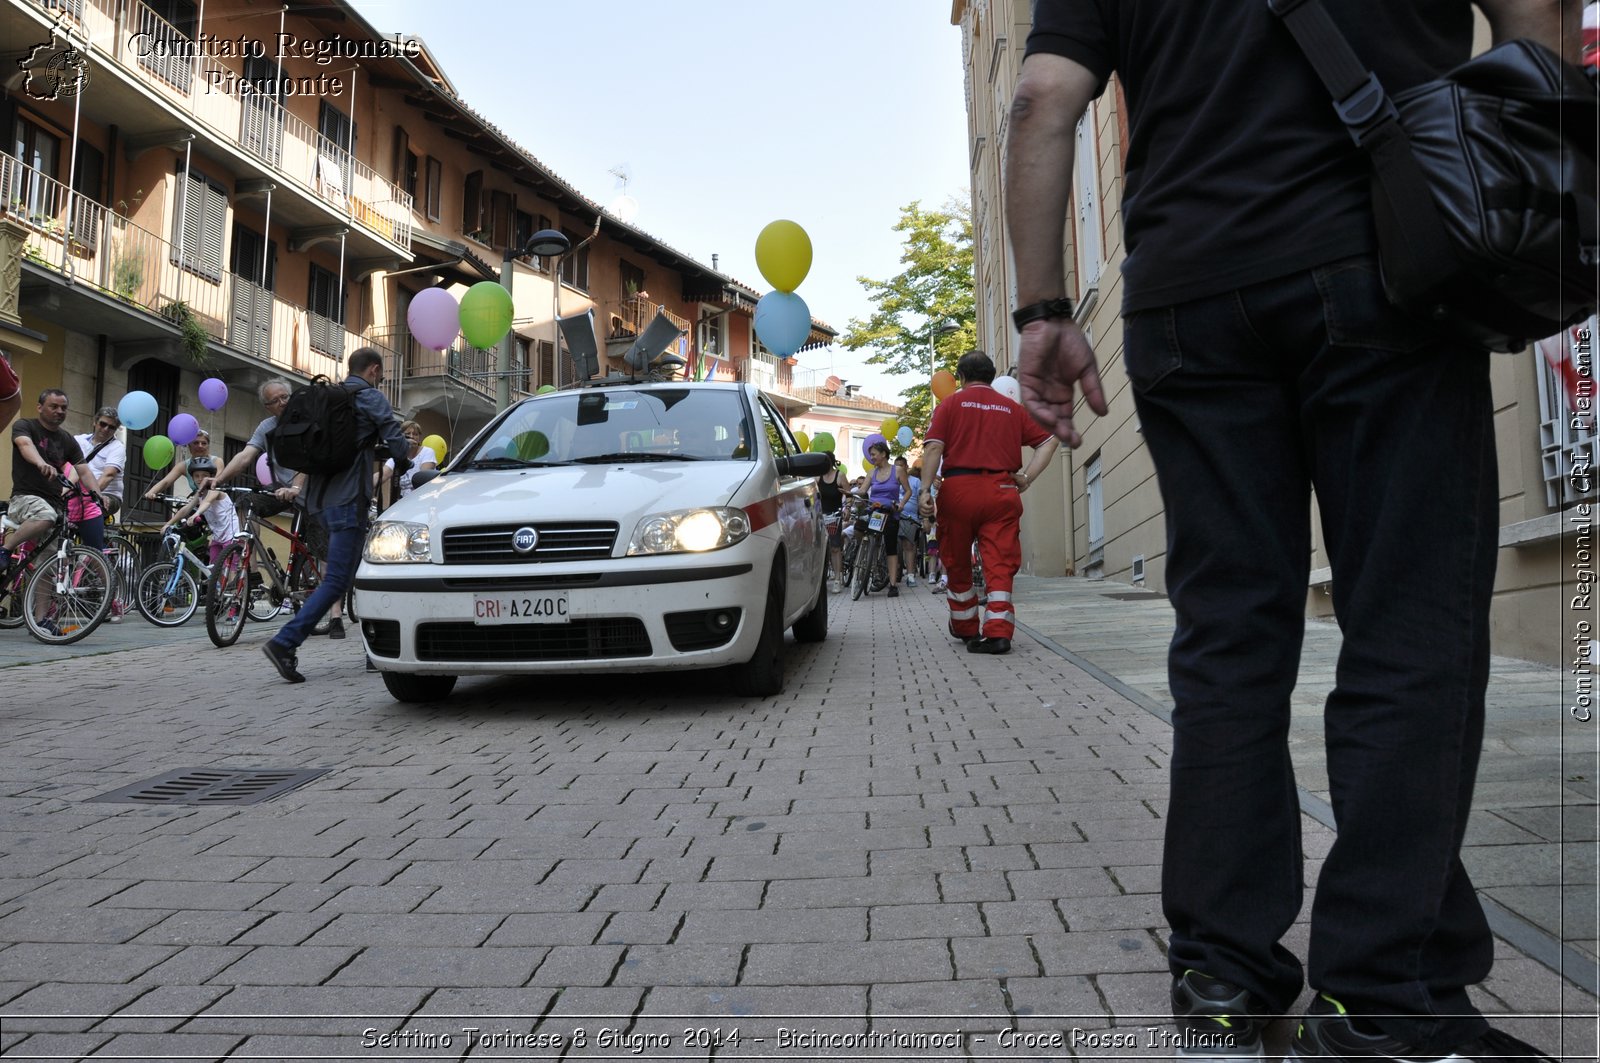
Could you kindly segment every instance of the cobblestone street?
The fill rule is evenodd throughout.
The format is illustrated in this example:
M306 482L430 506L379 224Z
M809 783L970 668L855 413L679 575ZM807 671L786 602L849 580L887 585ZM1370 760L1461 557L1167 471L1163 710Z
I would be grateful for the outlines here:
M1170 1058L1164 930L1157 892L1170 727L1150 711L1020 632L1010 657L969 656L944 633L944 600L917 587L896 599L834 597L831 637L816 647L788 643L788 690L765 703L724 697L710 675L463 681L445 706L399 706L360 664L360 641L313 640L301 654L307 685L280 684L257 649L268 631L252 626L235 649L216 651L193 624L162 645L0 670L0 1020L4 1058L311 1059L638 1057ZM1498 966L1476 998L1513 1032L1571 1060L1595 1058L1594 999L1502 941ZM177 768L327 769L306 785L259 805L157 806L88 800ZM1306 817L1309 883L1332 833ZM1039 619L1019 593L1020 618Z

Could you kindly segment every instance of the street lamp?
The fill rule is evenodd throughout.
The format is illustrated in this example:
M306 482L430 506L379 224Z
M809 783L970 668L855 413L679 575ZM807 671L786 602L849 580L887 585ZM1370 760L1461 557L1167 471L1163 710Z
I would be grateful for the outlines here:
M514 259L529 254L556 259L570 249L571 243L568 237L558 230L546 229L535 232L521 249L508 247L504 253L500 278L501 286L513 297ZM497 367L497 407L503 411L510 405L512 352L515 341L515 332L511 329L501 341ZM557 262L551 261L551 277L554 288L553 301L553 321L555 350L559 352L560 344L558 314L560 281Z

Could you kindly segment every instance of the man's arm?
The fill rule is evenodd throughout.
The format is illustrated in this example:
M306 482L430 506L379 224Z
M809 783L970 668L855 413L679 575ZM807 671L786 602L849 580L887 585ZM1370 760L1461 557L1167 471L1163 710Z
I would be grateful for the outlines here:
M1059 447L1060 441L1053 436L1035 449L1032 457L1024 470L1013 475L1013 480L1017 483L1019 492L1025 491L1049 465Z
M182 473L184 466L176 463L165 475L148 489L142 497L152 500L165 491L169 490Z
M919 512L925 515L931 515L935 512L932 491L934 475L925 476L919 493L918 504ZM943 442L934 441L925 443L922 458L924 469L937 470L943 453Z
M20 411L22 403L20 389L17 392L6 398L0 398L0 430L3 430L10 425Z
M59 474L59 470L53 469L40 453L29 436L23 432L13 435L13 442L20 457L25 463L34 467L47 479Z
M223 469L214 477L197 480L196 486L198 494L210 487L217 487L228 482L242 470L253 465L263 451L248 443L234 458L227 462Z
M1085 67L1060 55L1037 53L1027 57L1012 104L1005 164L1005 189L1008 232L1016 269L1019 307L1065 295L1063 235L1069 210L1075 127L1099 88L1099 79ZM1048 319L1028 324L1022 333L1018 363L1024 404L1041 424L1075 447L1083 440L1072 424L1078 385L1091 409L1104 416L1108 411L1094 355L1080 329L1069 319Z
M1475 0L1489 22L1495 45L1514 39L1530 39L1547 47L1575 66L1581 62L1583 0Z

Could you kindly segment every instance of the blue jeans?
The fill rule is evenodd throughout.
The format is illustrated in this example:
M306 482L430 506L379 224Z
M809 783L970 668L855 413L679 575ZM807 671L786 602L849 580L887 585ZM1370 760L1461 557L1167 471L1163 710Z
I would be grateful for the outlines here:
M1169 656L1174 738L1162 884L1173 973L1196 969L1254 990L1279 1013L1291 1007L1303 983L1300 961L1280 944L1303 902L1299 809L1287 740L1303 632L1311 547L1310 500L1314 488L1333 574L1332 602L1345 639L1324 716L1329 783L1339 833L1318 879L1308 955L1310 984L1358 1013L1399 1016L1373 1020L1392 1035L1438 1052L1485 1029L1465 991L1492 967L1492 938L1460 857L1482 738L1489 657L1488 619L1497 548L1497 479L1487 355L1441 336L1431 325L1388 306L1373 262L1357 257L1213 297L1130 315L1125 324L1125 363L1164 500L1168 543L1167 582L1177 621Z
M296 648L310 636L312 629L349 588L358 565L367 527L368 504L359 498L353 503L331 506L311 518L323 520L328 533L328 552L322 580L298 611L271 640L290 649Z

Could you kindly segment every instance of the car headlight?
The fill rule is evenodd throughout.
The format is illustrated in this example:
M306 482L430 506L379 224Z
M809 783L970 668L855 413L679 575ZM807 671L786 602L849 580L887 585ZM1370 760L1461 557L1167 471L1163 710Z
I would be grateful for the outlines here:
M363 552L364 560L376 563L426 563L430 561L430 535L428 525L399 521L376 521L367 538Z
M634 531L627 552L628 556L710 551L735 545L750 534L750 521L744 510L728 507L682 510L650 515L642 520Z

